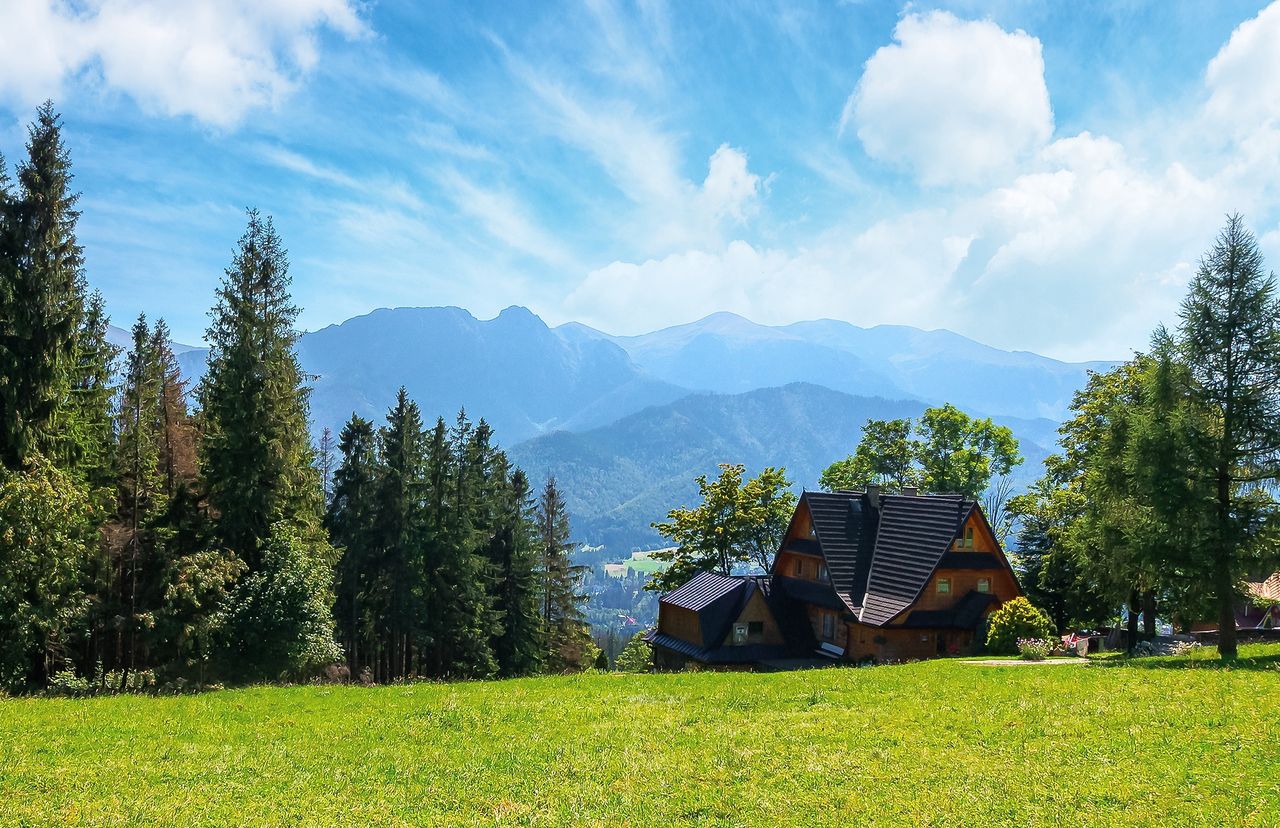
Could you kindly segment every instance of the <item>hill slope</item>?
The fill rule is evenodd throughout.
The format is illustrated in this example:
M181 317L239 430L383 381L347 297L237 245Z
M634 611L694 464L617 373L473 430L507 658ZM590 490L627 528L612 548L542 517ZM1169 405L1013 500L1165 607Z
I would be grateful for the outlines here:
M697 489L692 479L699 474L716 475L718 463L741 462L754 474L766 465L785 466L797 489L815 488L823 468L854 450L866 418L919 417L924 403L853 396L819 386L799 383L733 395L695 394L666 405L649 408L608 425L579 433L559 432L527 441L510 448L510 456L536 480L554 474L563 485L574 522L575 539L595 545L603 544L619 550L658 544L659 538L648 526L664 517L669 509L694 502ZM1017 478L1026 481L1037 474L1046 451L1038 441L1054 428L1051 422L1007 420L1021 440L1026 461Z
M623 347L637 364L660 379L691 388L731 393L795 382L810 382L856 395L953 403L972 412L1031 418L1063 419L1074 391L1083 386L1088 370L1104 368L1111 363L1065 363L1032 353L1001 351L946 330L927 331L905 326L862 328L836 320L818 320L777 327L760 325L730 313L716 313L699 321L637 336L614 337L572 322L557 329L576 339L604 338Z
M453 684L264 687L178 696L126 696L86 699L0 698L0 737L6 747L0 789L6 825L360 825L857 826L1266 826L1280 823L1280 789L1275 782L1276 696L1280 693L1277 648L1252 646L1231 670L1203 658L1198 669L1143 669L1190 666L1188 658L1141 659L1131 665L979 667L951 659L885 667L770 673L604 674Z

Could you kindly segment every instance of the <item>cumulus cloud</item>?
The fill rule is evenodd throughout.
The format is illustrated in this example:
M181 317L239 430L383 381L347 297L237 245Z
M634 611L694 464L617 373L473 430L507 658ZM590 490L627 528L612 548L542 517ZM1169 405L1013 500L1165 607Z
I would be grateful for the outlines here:
M1206 81L1209 97L1205 110L1205 115L1216 122L1229 124L1242 131L1247 131L1263 126L1275 127L1280 119L1280 2L1267 6L1256 16L1238 26L1229 39L1207 66Z
M366 32L353 0L191 0L177 4L168 0L92 0L80 6L51 0L22 0L7 4L0 32L0 97L26 107L46 97L60 97L67 82L75 76L127 94L145 110L164 115L187 115L222 128L236 124L250 109L277 104L318 61L319 35L326 29L353 38Z
M1045 144L1054 129L1045 76L1040 41L1020 30L1009 33L991 21L964 21L947 12L905 15L894 30L894 42L877 50L867 62L859 82L844 106L840 128L853 127L869 156L913 172L925 186L980 183L1008 170Z

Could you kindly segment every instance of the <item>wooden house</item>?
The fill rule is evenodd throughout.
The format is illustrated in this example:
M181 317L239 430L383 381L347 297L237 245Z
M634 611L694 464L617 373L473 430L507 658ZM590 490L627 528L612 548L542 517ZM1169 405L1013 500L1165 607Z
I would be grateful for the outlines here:
M729 577L706 572L659 600L659 625L649 637L658 667L677 668L691 660L711 666L775 666L799 658L892 661L971 653L987 616L1003 602L1022 594L1015 576L978 503L956 495L883 494L873 486L866 492L804 493L800 499L768 576Z

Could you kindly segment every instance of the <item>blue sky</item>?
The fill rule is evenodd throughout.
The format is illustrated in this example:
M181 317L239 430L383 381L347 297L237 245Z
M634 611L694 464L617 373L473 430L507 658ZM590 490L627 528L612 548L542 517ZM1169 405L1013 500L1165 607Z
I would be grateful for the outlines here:
M80 231L93 284L120 325L141 311L166 317L182 342L201 339L212 295L251 204L273 216L290 250L302 324L312 330L381 306L457 304L484 318L511 304L527 304L552 324L575 319L615 333L637 333L728 309L767 324L822 317L949 328L992 344L1073 359L1120 357L1144 345L1155 323L1170 322L1196 261L1230 210L1243 211L1274 267L1280 254L1280 2L1214 2L668 3L663 1L465 4L339 0L80 0L0 0L0 149L11 162L21 156L26 123L40 100L51 96L62 111L83 197Z

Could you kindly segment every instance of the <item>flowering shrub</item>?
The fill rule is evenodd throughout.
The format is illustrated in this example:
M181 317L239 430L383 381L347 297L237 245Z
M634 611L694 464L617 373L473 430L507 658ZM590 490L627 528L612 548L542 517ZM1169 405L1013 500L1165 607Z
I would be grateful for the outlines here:
M989 651L996 654L1017 654L1019 639L1049 639L1054 633L1053 624L1047 615L1035 607L1025 597L1017 597L1005 603L989 616L986 644Z
M1027 638L1019 638L1017 644L1020 656L1023 660L1032 661L1042 661L1056 648L1056 643L1050 639Z

